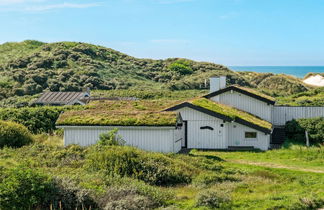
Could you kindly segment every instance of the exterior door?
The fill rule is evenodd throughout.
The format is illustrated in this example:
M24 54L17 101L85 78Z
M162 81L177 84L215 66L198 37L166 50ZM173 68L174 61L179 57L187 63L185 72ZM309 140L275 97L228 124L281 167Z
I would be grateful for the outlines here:
M187 142L188 138L187 139L188 134L187 136L188 127L188 123L187 121L183 121L183 129L182 127L183 136L181 144L182 148L187 148L187 144L188 146Z
M188 124L188 148L209 149L224 149L227 147L225 139L225 127L222 121L214 120L216 121L189 121Z

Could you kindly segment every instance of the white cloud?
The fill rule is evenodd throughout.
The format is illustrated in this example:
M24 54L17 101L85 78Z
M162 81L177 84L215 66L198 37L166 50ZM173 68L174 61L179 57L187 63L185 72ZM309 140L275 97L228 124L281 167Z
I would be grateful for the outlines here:
M86 8L95 7L100 6L100 3L79 3L81 4L75 3L71 3L63 2L65 3L57 4L53 4L37 5L26 7L25 6L24 10L29 11L44 11L56 9L73 8L79 9Z

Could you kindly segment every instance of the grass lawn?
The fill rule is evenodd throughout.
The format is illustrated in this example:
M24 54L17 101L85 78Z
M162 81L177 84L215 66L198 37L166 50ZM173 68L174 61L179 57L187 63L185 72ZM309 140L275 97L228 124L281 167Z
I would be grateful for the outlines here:
M204 152L196 152L197 155L205 155L216 156L230 162L242 163L273 167L282 168L286 168L299 170L324 172L324 147L313 147L307 148L303 146L291 146L290 148L277 150L272 150L264 152L250 152L246 151L242 152Z

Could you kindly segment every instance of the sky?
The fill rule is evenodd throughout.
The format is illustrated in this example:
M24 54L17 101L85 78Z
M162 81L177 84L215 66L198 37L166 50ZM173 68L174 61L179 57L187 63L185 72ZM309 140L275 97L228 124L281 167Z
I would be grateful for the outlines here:
M274 66L291 65L324 65L324 0L64 0L0 0L0 43L15 41L21 41L29 39L47 42L70 41L85 42L109 47L135 57L161 59L172 57L178 57L187 58L199 61L207 61L231 66L240 65L270 65Z

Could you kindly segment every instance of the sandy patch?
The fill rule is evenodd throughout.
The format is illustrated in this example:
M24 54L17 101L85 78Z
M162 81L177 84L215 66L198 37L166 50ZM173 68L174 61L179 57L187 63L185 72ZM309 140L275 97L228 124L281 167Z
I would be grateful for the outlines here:
M316 76L311 76L304 80L303 82L306 84L314 86L323 87L324 85L324 77L320 75L314 75Z

